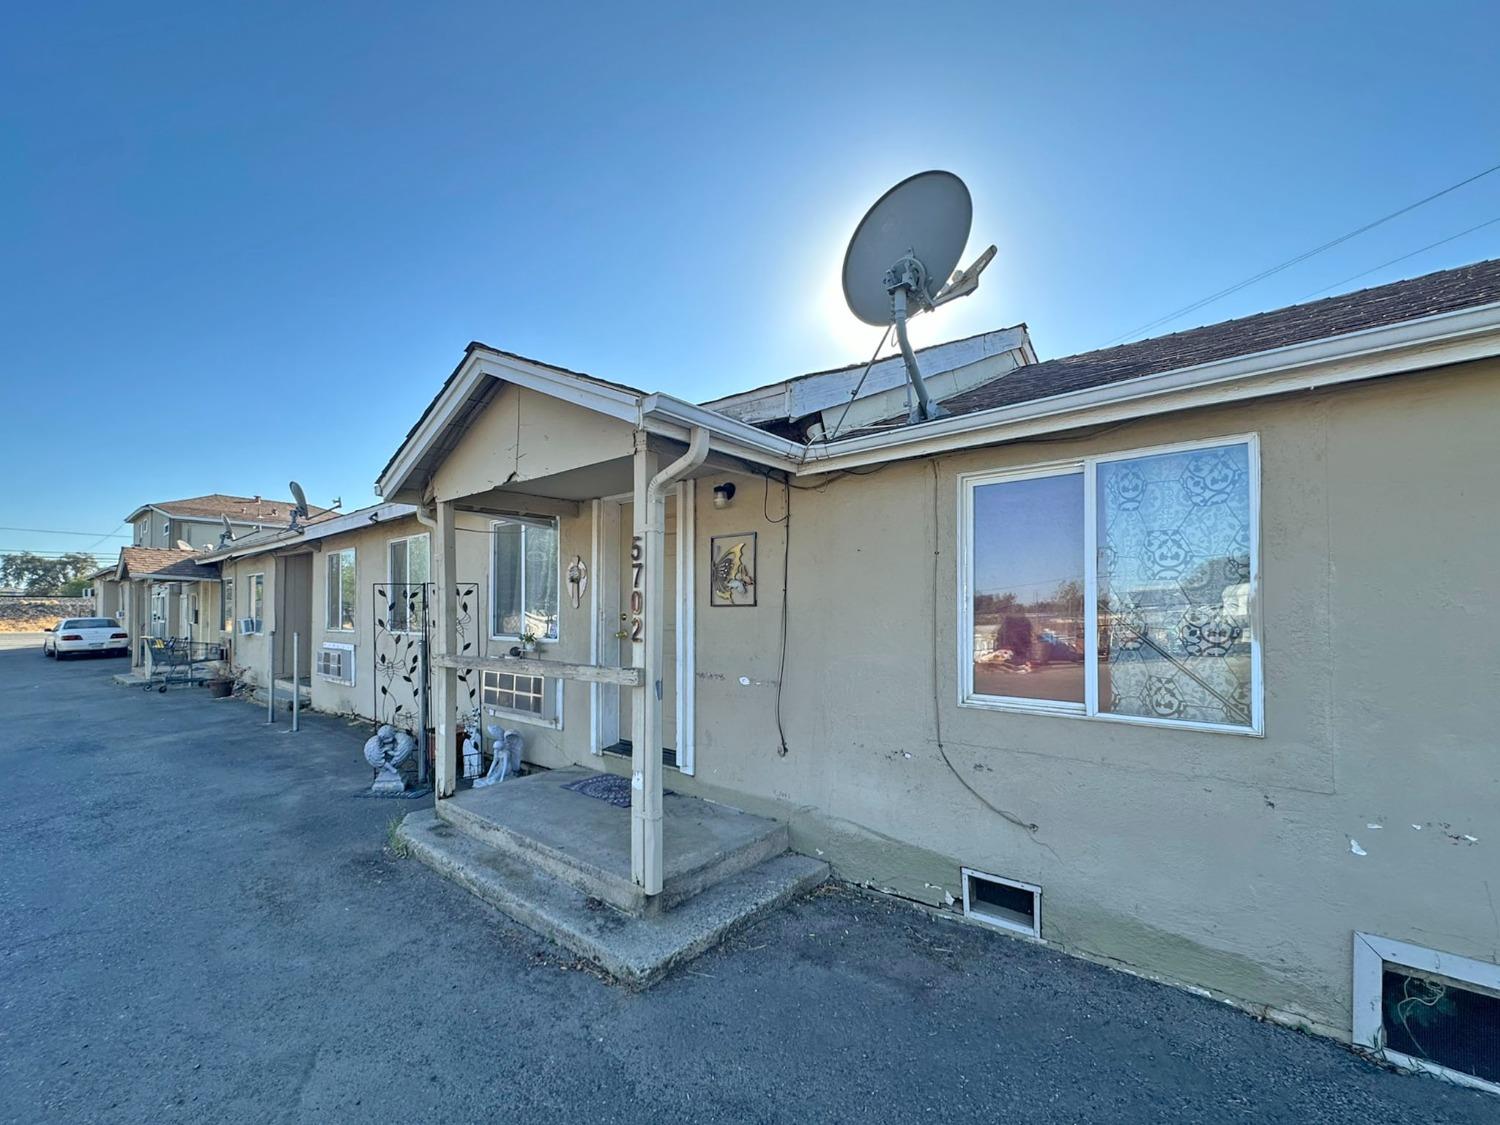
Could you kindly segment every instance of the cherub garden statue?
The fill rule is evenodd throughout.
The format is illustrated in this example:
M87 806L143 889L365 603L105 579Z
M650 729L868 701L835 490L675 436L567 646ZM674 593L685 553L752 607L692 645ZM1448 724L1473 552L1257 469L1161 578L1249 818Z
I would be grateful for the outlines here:
M508 775L518 772L520 767L523 739L519 732L507 730L497 724L490 724L485 727L486 735L492 740L493 758L489 773L473 782L476 788L489 786L504 780Z
M364 745L364 756L371 767L378 772L370 790L376 793L399 793L406 789L405 781L397 769L416 749L416 739L405 730L399 731L387 724L379 727L376 733Z

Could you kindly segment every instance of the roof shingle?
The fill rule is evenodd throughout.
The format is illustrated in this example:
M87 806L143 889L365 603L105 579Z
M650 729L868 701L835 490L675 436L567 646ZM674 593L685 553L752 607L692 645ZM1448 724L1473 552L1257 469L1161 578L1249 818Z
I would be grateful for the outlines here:
M190 550L149 548L143 547L126 547L121 549L121 559L126 577L132 579L154 576L182 580L214 580L218 578L217 570L201 565L196 560L198 553Z
M1167 335L1019 367L991 382L945 400L941 406L951 415L961 415L1293 345L1500 301L1500 259L1491 259L1452 269Z

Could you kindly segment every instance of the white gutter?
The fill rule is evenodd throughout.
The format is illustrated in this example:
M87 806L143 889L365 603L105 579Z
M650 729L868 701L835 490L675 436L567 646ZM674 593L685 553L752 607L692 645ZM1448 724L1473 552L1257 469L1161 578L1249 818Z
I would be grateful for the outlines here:
M1151 375L1086 389L811 446L795 473L807 475L1023 438L1073 428L1350 382L1500 355L1500 302Z
M787 471L796 471L807 451L802 444L770 434L753 426L688 402L659 393L647 396L641 403L641 427L653 433L685 441L690 439L693 430L702 428L710 433L712 449Z

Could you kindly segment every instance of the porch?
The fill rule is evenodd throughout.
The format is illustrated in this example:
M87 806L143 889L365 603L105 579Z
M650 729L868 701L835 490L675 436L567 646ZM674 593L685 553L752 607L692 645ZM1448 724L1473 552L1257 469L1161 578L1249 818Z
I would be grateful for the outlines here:
M663 795L663 833L668 841L661 893L649 896L632 877L631 810L610 800L629 780L585 769L544 770L488 788L464 790L404 819L399 835L414 856L518 921L575 952L629 985L647 986L673 967L720 943L733 932L825 880L829 871L825 862L787 852L788 836L785 824L671 791Z

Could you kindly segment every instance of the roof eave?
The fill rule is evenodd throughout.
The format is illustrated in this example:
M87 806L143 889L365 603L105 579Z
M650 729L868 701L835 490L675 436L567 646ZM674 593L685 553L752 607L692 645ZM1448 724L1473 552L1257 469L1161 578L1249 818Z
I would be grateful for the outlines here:
M1500 355L1500 302L1484 305L1155 374L872 434L859 435L808 449L808 459L795 470L802 476L1020 439L1087 426L1414 371Z
M450 423L482 381L492 378L526 387L610 417L638 422L642 395L541 364L497 352L480 345L471 345L471 350L412 433L405 440L375 483L375 492L389 501L408 490L410 475L441 438Z

